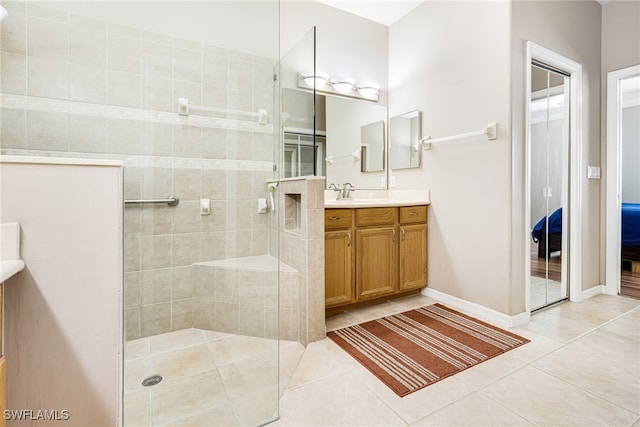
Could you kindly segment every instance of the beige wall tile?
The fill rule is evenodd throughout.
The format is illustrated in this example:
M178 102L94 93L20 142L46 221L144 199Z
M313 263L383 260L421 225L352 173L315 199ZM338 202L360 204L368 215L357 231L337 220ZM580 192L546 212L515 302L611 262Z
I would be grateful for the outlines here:
M142 50L141 41L137 38L131 37L110 32L108 35L107 60L108 68L112 70L125 71L131 73L137 74L141 73L142 68L141 64Z
M239 304L235 303L217 302L215 304L215 318L216 330L223 332L235 334L239 333Z
M107 85L108 89L108 94L107 101L111 105L136 108L140 108L142 104L141 79L140 74L112 70L108 70L108 81Z
M176 267L172 269L172 300L179 300L193 298L194 292L195 268L194 266L187 266L183 267Z
M226 87L219 87L215 86L205 85L203 88L203 105L210 107L221 109L226 109L228 102L228 91ZM224 115L224 113L214 113L217 115Z
M259 92L263 93L272 94L273 92L273 66L254 62L252 65L252 87L255 92Z
M171 79L173 77L172 58L172 52L171 47L166 45L148 42L142 42L141 48L142 50L142 74Z
M29 16L41 18L48 20L55 21L62 23L68 22L68 13L49 8L43 5L29 2L27 4L27 12Z
M26 57L23 55L2 52L0 56L1 76L1 91L5 93L25 95L27 90L26 82L27 70L27 65Z
M201 51L196 51L186 50L174 47L173 52L173 78L177 80L186 81L197 83L202 83L202 56Z
M0 47L2 51L18 54L26 55L26 37L27 19L25 14L14 12L10 12L12 15L12 19L5 20L0 27Z
M265 308L263 305L251 304L239 304L238 333L244 335L261 337L265 337Z
M252 156L252 132L232 130L228 130L228 158L234 160L239 159L250 160Z
M144 235L164 235L171 234L173 229L173 211L174 207L170 207L167 205L143 205L141 208L141 233ZM166 197L166 195L161 197Z
M229 65L227 52L225 50L224 55L216 55L207 53L203 54L203 84L208 85L224 88L228 87L228 63Z
M202 152L201 127L190 125L183 124L174 126L173 139L173 155L179 157L201 157Z
M219 129L206 127L202 127L202 157L216 159L227 159L228 144L227 140L228 136L226 129Z
M127 308L136 307L140 305L140 272L131 272L129 273L125 273L124 278L124 307Z
M145 122L143 125L143 146L142 151L144 154L160 156L171 156L173 148L173 125L169 123Z
M127 205L124 211L124 237L141 236L141 210L140 206L131 205Z
M75 64L70 64L70 80L69 99L77 101L99 104L105 104L107 97L107 74L106 69L90 66Z
M237 201L244 200L252 200L252 184L251 171L228 171L227 187L229 198Z
M172 301L171 314L171 330L173 331L185 329L193 327L194 320L193 311L193 303L192 299L188 299L184 300Z
M173 253L172 266L182 266L189 265L202 260L200 248L201 244L201 237L200 233L187 233L183 234L175 234L172 236L173 246Z
M169 332L171 324L171 302L140 306L140 336L144 337Z
M158 236L144 236L140 237L140 264L141 270L147 270L171 267L173 243L172 242L172 237L169 235L162 235Z
M104 153L107 151L107 119L103 117L88 116L82 115L73 115L70 117L69 138L69 151L79 152Z
M188 50L196 52L202 52L202 43L190 40L177 38L173 38L172 41L173 46L177 49L181 49Z
M202 173L201 169L183 169L173 168L173 184L175 195L182 200L199 200L202 192ZM198 133L199 129L195 127L195 133Z
M139 199L141 193L142 179L143 169L141 168L128 166L124 168L124 199Z
M32 96L49 98L64 99L68 99L69 95L69 62L64 62L38 58L29 58L27 66L28 70L28 95Z
M220 170L204 169L202 172L202 196L209 199L216 200L226 200L228 195L227 188L227 177L229 172L225 170Z
M268 253L269 239L269 230L264 229L260 230L253 229L251 232L251 255L262 255Z
M28 56L60 61L69 61L69 45L68 26L66 23L56 22L35 17L31 16L27 17L28 26L27 49Z
M200 218L201 227L200 231L204 232L219 231L224 231L227 227L227 201L221 201L211 200L211 214L202 216Z
M224 231L217 232L201 233L201 256L203 261L212 261L227 258L226 243L226 232Z
M140 237L124 237L124 271L127 272L139 271L141 263L140 258Z
M173 216L173 233L194 233L199 232L201 228L200 221L201 216L200 211L199 201L181 201L178 206L172 207L171 211Z
M70 14L69 17L69 23L72 25L89 29L97 30L101 31L106 32L107 26L106 22L78 15L74 15Z
M2 108L0 112L0 147L5 148L19 148L23 149L27 147L26 131L27 117L27 112L21 109L7 108Z
M143 271L140 272L140 305L146 305L171 301L172 283L172 272L171 268L161 268L163 269Z
M140 311L141 311L139 307L134 307L132 308L128 308L124 310L124 328L125 336L126 340L134 340L140 338Z
M174 107L173 103L172 80L166 78L143 75L142 78L142 108L150 110L172 112Z
M37 111L30 110L27 115L27 148L37 150L67 151L68 147L69 133L69 114L65 113Z
M69 60L75 63L105 68L107 63L107 31L94 29L76 25L71 25L69 29Z
M167 167L146 167L142 169L142 196L145 198L163 198L173 194L181 199L181 195L174 192L173 183L173 176L172 169Z
M193 326L197 328L209 330L217 330L215 319L215 302L213 301L194 299L193 302Z
M107 149L109 153L128 154L137 154L141 152L142 126L141 122L136 120L108 119L107 124Z
M193 269L192 281L193 289L193 297L197 299L215 301L215 291L217 282L216 277L219 269L211 267L201 266L194 266Z

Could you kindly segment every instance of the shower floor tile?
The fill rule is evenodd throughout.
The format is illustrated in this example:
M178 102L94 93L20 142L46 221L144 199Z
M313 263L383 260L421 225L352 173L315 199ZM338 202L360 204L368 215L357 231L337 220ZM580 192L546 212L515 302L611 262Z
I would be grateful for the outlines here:
M286 355L301 355L305 349L299 343L221 333L192 328L125 342L124 391L124 426L132 427L203 425L199 420L224 419L224 425L256 425L275 418L279 395L278 382L286 386L297 365L298 358ZM141 386L145 378L155 374L161 375L163 379L159 384L149 387ZM280 366L278 371L278 358L280 354Z

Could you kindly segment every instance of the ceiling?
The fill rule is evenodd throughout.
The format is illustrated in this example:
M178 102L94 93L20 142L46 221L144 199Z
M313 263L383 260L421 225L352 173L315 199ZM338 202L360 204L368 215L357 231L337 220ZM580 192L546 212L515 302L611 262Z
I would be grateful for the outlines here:
M315 0L319 2L365 18L384 25L389 26L408 13L426 0L330 0Z

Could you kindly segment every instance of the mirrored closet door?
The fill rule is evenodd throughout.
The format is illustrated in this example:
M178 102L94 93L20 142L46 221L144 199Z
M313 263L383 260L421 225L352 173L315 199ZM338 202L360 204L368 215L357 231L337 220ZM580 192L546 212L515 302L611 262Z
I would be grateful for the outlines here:
M531 95L529 136L531 237L530 244L531 267L530 272L530 306L532 311L548 306L567 298L568 224L568 200L569 130L569 77L560 71L540 63L532 63L531 68Z

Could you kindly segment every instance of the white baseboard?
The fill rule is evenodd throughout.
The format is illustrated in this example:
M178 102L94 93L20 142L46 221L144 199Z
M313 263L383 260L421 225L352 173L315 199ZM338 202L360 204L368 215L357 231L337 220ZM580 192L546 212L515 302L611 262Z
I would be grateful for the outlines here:
M481 305L467 301L428 287L426 287L420 292L426 296L432 298L452 308L496 326L504 328L509 328L522 326L528 323L530 319L530 313L524 312L511 316L499 312Z
M580 295L579 296L579 301L584 301L595 296L605 293L606 289L607 288L603 285L597 285L593 287L586 290L581 291Z

